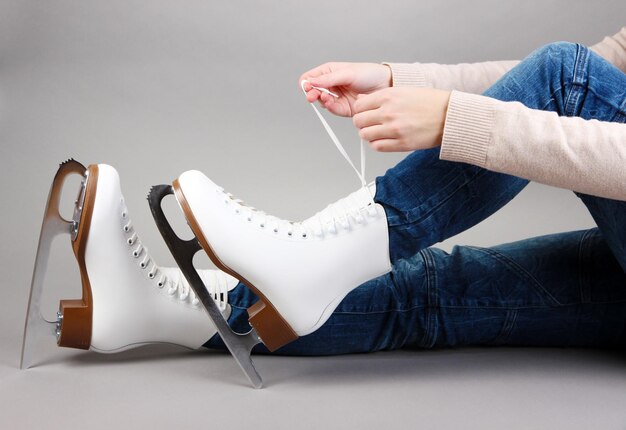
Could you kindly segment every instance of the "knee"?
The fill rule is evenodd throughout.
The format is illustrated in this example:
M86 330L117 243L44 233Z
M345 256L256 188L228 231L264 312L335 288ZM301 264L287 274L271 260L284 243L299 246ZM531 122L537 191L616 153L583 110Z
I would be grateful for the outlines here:
M531 108L552 110L560 113L563 109L564 96L563 89L568 86L568 82L572 79L580 46L574 43L566 42L554 42L538 48L505 75L493 86L483 94L503 101L519 101Z
M495 85L486 91L485 95L504 101L519 101L531 108L557 111L560 115L564 110L565 94L564 89L568 87L573 77L580 46L574 43L564 42L554 42L546 45L536 50L523 60Z
M569 63L574 61L577 55L579 45L575 43L559 41L547 44L534 51L526 60L536 63L533 65L539 69L544 69L548 67L560 67L565 63Z

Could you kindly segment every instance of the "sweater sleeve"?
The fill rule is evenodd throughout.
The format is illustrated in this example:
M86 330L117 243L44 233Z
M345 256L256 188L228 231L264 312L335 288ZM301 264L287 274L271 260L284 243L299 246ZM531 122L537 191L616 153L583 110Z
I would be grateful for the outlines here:
M594 51L625 73L626 73L626 25L616 34L610 37L606 37L599 43L590 48Z
M512 61L495 61L475 63L466 63L451 65L431 63L384 63L392 69L392 81L394 87L406 86L429 87L445 90L457 90L475 94L480 94L490 87L503 75L520 62L512 59Z
M392 76L393 86L399 86L432 87L445 90L456 90L476 94L481 94L498 80L503 75L518 64L517 60L509 61L496 61L450 65L431 63L402 63L384 62L392 69ZM594 45L590 48L626 73L626 26L614 36L606 37L599 43Z
M451 95L447 113L440 155L440 159L469 163L494 171L505 173L546 184L598 196L626 201L626 124L586 120L576 117L560 117L555 113L530 109L517 102L503 102L483 96L453 91Z

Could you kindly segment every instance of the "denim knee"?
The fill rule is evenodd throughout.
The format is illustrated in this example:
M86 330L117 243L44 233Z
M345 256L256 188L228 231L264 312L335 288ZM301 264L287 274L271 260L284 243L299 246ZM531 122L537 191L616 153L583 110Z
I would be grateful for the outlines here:
M562 41L558 41L547 44L533 51L528 57L528 59L534 59L538 61L539 65L547 65L558 64L559 61L569 60L573 62L577 55L579 49L579 45L575 43Z
M564 115L567 109L567 95L573 84L577 72L577 64L587 56L587 48L568 42L554 42L546 45L536 50L523 60L483 94L502 101L518 101L530 108L556 112L560 115Z

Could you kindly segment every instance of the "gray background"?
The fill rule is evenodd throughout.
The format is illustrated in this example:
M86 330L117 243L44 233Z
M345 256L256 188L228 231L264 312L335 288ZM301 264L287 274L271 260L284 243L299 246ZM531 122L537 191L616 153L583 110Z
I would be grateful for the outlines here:
M198 168L245 201L284 218L301 219L356 188L359 183L323 131L296 84L301 72L325 61L430 61L451 63L521 58L538 46L559 39L592 44L625 25L626 5L623 0L585 1L357 1L277 2L230 1L0 1L0 181L3 185L1 234L0 367L0 428L98 428L148 426L212 427L253 425L262 428L365 428L418 426L422 428L626 428L626 364L623 356L601 351L508 348L384 353L327 358L257 357L256 362L269 387L253 392L227 354L211 352L188 352L172 347L151 347L110 356L56 348L52 339L43 340L34 368L24 373L17 370L25 308L42 211L56 164L71 156L84 163L108 163L119 169L126 199L136 225L159 263L173 263L153 223L144 196L151 185L170 181L186 169ZM473 229L441 245L448 250L452 242L488 245L535 235L593 226L582 205L567 191L532 185L499 213ZM58 299L78 294L79 277L66 239L56 243L46 312L54 312ZM367 175L372 179L403 158L403 154L370 154ZM355 157L358 140L349 120L331 121Z

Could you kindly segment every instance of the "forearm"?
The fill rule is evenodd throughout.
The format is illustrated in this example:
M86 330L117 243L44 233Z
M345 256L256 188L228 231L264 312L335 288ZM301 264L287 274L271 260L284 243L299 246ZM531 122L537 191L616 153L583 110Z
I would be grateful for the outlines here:
M482 96L453 92L450 101L446 119L440 157L447 160L469 163L491 170L509 174L542 183L598 196L626 201L626 124L603 122L572 117L559 117L556 113L529 109L518 102L503 102Z
M384 63L392 69L392 86L400 86L431 87L446 90L456 90L476 94L481 94L507 72L518 64L517 60L509 61L495 61L475 63L467 63L452 65L429 63ZM626 26L620 32L610 37L606 37L600 42L592 46L593 50L626 73Z
M492 85L503 75L518 64L517 60L511 61L495 61L476 63L467 63L451 65L432 63L385 63L392 69L392 86L397 87L407 86L424 87L430 87L445 90L456 90L479 95Z

